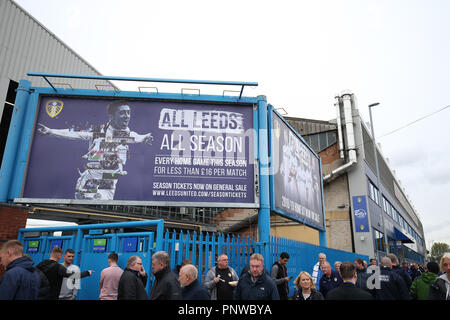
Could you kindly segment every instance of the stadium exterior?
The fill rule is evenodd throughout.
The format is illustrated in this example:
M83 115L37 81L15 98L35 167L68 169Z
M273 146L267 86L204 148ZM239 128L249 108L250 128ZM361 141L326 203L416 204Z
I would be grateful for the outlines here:
M291 125L321 157L323 166L327 238L328 247L357 253L379 258L389 250L399 255L402 260L423 262L426 251L422 225L388 163L377 148L383 198L379 196L380 185L377 181L370 131L359 115L354 95L348 92L336 97L337 121L322 121L285 117ZM0 164L6 141L19 80L24 79L31 81L33 86L49 86L43 78L26 76L26 72L42 72L68 74L101 75L98 71L13 1L5 0L0 3L0 117ZM80 224L150 219L164 219L167 227L203 231L237 232L257 235L257 209L244 209L110 205L68 205L54 204L38 205L32 204L26 205L2 204L0 218L7 226L3 216L24 214L30 218L68 221ZM317 230L275 215L271 215L271 234L319 245L319 236ZM53 84L68 89L73 88L105 90L118 90L113 83L103 80L64 79L58 82L54 80ZM366 206L355 211L353 201L364 197ZM14 238L14 234L3 233L0 241ZM356 220L364 216L366 211L367 221L361 224ZM387 234L388 248L383 245L383 235ZM26 216L17 227L24 227Z
M376 166L370 126L360 116L355 95L348 91L345 91L335 97L336 121L321 121L286 117L290 124L300 132L306 141L321 157L323 166L325 202L328 243L329 247L368 255L378 259L388 253L394 253L403 261L424 263L426 255L425 238L422 224L404 189L378 145L376 148L381 184L377 180Z

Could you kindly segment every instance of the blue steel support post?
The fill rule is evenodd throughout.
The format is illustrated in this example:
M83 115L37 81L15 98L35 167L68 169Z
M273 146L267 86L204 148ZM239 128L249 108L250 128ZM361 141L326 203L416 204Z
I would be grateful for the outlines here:
M75 247L74 249L75 253L74 264L76 265L80 265L81 261L81 256L83 237L83 232L82 230L78 228L76 231Z
M159 220L157 224L156 237L156 249L155 247L156 252L163 250L163 242L164 224L164 220Z
M13 113L8 134L7 142L4 151L4 155L0 171L0 202L7 202L12 180L16 166L16 157L20 145L20 141L23 129L23 124L25 117L28 99L30 94L31 81L21 80L18 87Z
M262 254L264 258L266 269L271 267L272 261L269 261L270 255L270 248L269 244L270 240L270 198L269 171L268 140L269 129L268 122L268 110L267 101L265 96L258 96L258 125L259 129L258 136L259 166L260 203L260 206L258 214L258 239L262 246Z
M36 113L38 106L38 94L31 94L29 97L27 106L23 122L22 134L20 140L20 147L17 151L16 160L16 165L13 176L11 180L11 185L8 196L10 200L21 196L22 185L24 180L25 171L27 162L29 149L32 138Z

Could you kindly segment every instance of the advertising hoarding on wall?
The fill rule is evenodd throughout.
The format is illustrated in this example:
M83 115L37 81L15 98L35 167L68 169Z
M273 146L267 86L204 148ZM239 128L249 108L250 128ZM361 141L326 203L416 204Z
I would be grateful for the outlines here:
M271 198L272 210L291 219L301 222L316 228L324 228L322 177L320 159L307 145L297 132L294 131L287 123L273 108L270 112L271 120L271 176Z
M184 102L141 100L113 100L106 98L71 97L59 96L42 96L39 103L35 131L29 157L28 168L22 196L26 198L73 203L98 203L123 201L144 202L148 204L177 206L192 205L212 206L225 203L232 207L258 207L255 191L253 109L252 105L223 104L203 102Z
M353 196L352 199L354 219L355 228L355 232L370 232L367 205L366 196L362 195L358 196Z

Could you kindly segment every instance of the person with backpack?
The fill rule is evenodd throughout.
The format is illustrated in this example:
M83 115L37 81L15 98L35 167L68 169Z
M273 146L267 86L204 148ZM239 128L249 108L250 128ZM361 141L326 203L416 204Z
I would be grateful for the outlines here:
M274 281L277 286L278 292L281 300L288 300L289 288L288 283L293 278L287 275L287 268L286 266L288 262L290 257L287 252L282 252L280 255L280 259L272 265L271 273L271 277Z
M422 273L421 276L413 281L410 290L410 294L413 300L427 300L429 295L429 289L431 284L435 282L438 277L439 269L439 265L435 262L428 262L427 267L427 272Z

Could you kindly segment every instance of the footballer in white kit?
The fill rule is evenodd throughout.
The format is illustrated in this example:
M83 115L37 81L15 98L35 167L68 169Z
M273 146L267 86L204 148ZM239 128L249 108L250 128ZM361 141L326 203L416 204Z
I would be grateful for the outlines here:
M37 124L37 130L39 134L72 140L84 140L89 141L89 145L88 152L81 157L88 160L83 172L78 170L80 176L76 182L75 191L75 199L100 200L113 200L119 176L128 174L123 169L129 157L129 148L128 144L139 143L151 144L154 141L151 133L141 135L133 131L128 128L131 112L128 101L117 101L108 105L107 110L110 119L108 123L98 126L93 127L91 131L72 131L69 129L51 129L41 124Z

